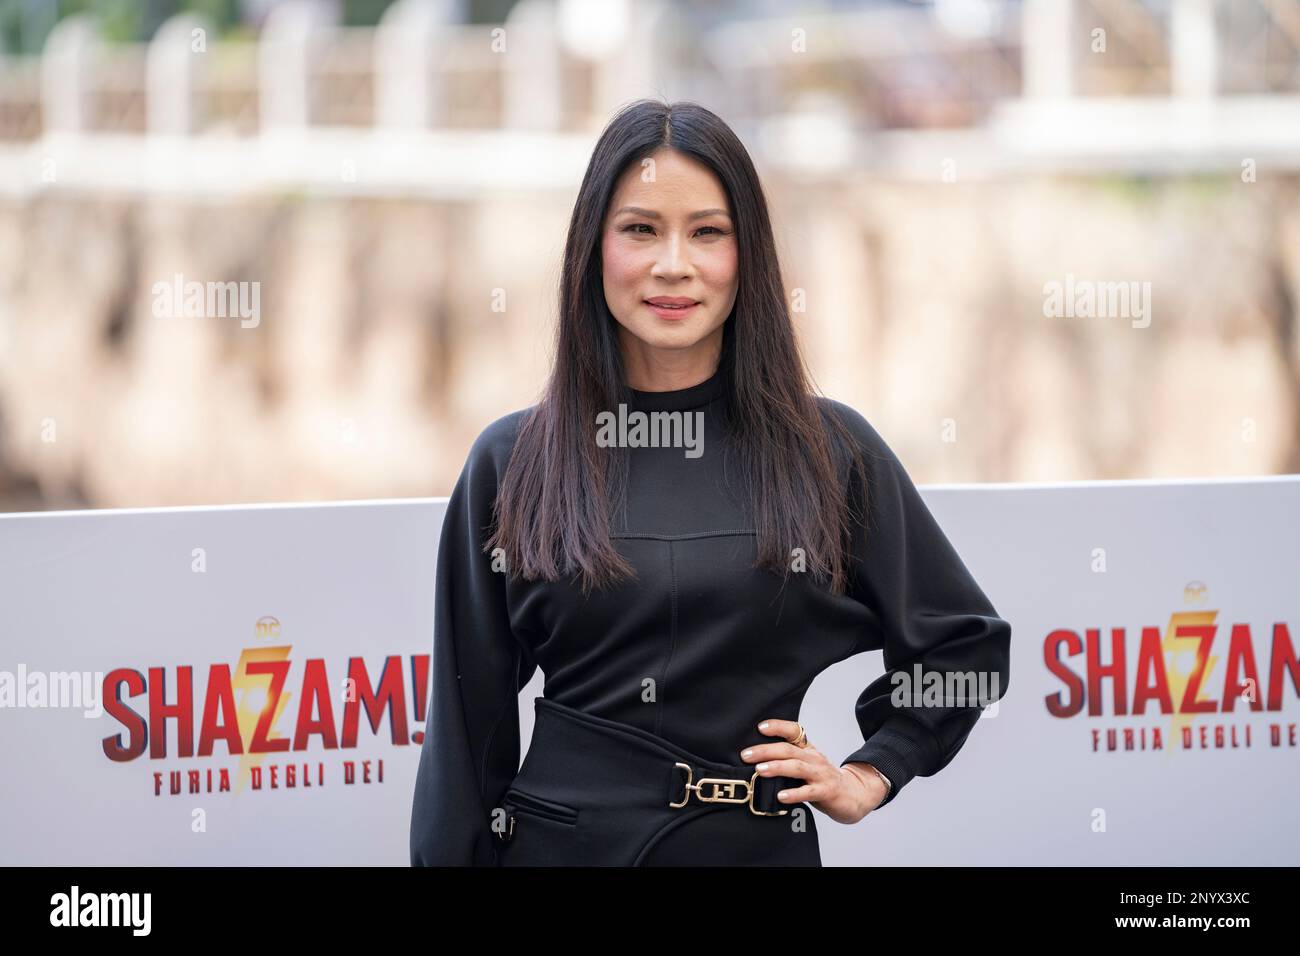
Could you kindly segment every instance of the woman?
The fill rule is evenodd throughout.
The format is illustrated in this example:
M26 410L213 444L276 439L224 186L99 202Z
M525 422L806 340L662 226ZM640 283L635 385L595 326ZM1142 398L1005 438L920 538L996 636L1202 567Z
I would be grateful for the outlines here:
M540 403L494 421L478 437L448 503L438 557L431 695L410 830L412 865L821 865L813 809L850 824L891 801L913 777L933 775L954 757L990 700L892 701L893 675L924 671L984 673L1006 692L1010 634L925 506L901 464L866 419L847 406L811 393L787 310L765 199L750 158L730 128L701 106L640 101L617 114L597 143L574 209L566 243L555 366ZM855 702L864 745L835 765L813 745L797 721L802 698L817 673L854 654L881 648L887 670ZM519 762L518 693L539 666L547 677L527 755Z

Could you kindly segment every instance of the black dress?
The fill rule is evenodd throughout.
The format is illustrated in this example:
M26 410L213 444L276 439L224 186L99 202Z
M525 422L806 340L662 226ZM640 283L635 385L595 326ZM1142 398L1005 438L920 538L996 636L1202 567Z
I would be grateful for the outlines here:
M803 696L818 673L852 655L883 647L886 673L864 688L854 710L865 743L840 760L872 763L893 783L886 805L916 776L931 776L950 762L978 721L977 706L894 706L891 677L895 671L966 671L997 675L999 697L1008 684L1010 626L995 611L934 519L899 461L864 416L840 402L817 397L823 415L839 415L859 442L869 473L870 529L855 528L849 589L839 596L804 574L780 575L753 568L757 540L749 510L729 486L722 447L728 411L728 373L721 369L705 382L674 392L634 392L630 410L702 413L703 455L681 447L630 447L626 504L615 523L615 546L636 569L638 580L585 596L569 582L532 582L508 578L482 550L495 495L526 409L499 418L480 433L449 500L438 553L431 697L415 790L410 845L412 865L493 865L508 861L513 850L501 840L500 810L519 774L519 691L541 667L549 721L562 710L633 729L625 740L662 741L707 760L735 765L743 747L774 741L755 728L765 716L797 721ZM708 828L678 827L677 842L664 841L657 861L671 862L689 846L709 846L704 863L755 862L746 837L776 818L728 812L707 814ZM526 819L559 842L571 831L572 816L524 793ZM591 839L582 862L624 864L630 857L601 859ZM790 849L774 844L773 861L792 858ZM815 827L810 851L799 856L817 862Z

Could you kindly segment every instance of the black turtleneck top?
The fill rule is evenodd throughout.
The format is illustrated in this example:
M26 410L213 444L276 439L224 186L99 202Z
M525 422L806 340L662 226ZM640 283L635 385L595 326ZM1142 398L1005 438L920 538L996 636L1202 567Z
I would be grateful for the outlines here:
M722 368L701 384L668 392L633 391L628 410L684 412L702 427L702 455L683 447L630 447L626 503L615 516L613 543L637 571L637 580L584 596L574 583L519 580L492 569L492 557L483 551L498 486L527 408L495 420L477 437L447 505L438 553L429 711L416 780L410 846L412 865L490 865L496 860L490 818L519 769L519 692L539 667L545 676L543 696L588 713L637 726L709 759L733 764L744 747L772 741L755 728L766 716L797 721L803 696L818 673L853 655L882 647L886 672L862 691L854 708L864 745L840 761L871 763L893 784L884 807L916 776L931 776L951 761L979 719L980 706L896 706L891 700L895 672L996 672L1000 694L1008 687L1010 624L1000 618L931 514L897 457L863 416L843 403L817 396L823 415L838 415L858 441L868 473L869 522L854 529L848 591L838 596L806 575L755 570L756 534L749 509L728 482L724 455L730 378ZM646 677L655 680L654 701L642 698Z

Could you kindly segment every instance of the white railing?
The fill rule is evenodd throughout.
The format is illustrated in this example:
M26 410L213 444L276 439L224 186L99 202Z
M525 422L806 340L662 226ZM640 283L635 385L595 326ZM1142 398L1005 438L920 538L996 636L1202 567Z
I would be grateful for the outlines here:
M0 190L20 193L68 184L80 187L231 189L299 188L443 195L501 181L568 188L595 132L619 104L641 96L697 99L724 113L770 166L832 175L866 163L886 174L932 178L944 162L968 176L1045 167L1229 170L1246 160L1283 169L1300 169L1300 0L1180 0L1165 10L1130 0L1025 0L1024 4L954 2L699 23L692 8L659 0L522 0L500 25L466 25L456 0L397 0L376 28L340 27L326 4L288 0L273 9L256 42L217 42L209 24L189 13L165 22L148 45L108 46L85 15L59 21L39 57L0 61ZM1268 60L1254 73L1243 65L1253 54ZM842 129L840 144L818 131Z

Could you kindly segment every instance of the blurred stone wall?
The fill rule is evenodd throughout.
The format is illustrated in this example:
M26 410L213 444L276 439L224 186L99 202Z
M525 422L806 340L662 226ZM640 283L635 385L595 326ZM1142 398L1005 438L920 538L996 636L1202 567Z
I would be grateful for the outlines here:
M55 194L0 201L0 506L12 510L374 498L448 494L477 432L492 419L535 401L549 367L559 269L572 195L528 192L469 202L268 196L231 200ZM1300 282L1300 184L1296 180L1040 178L943 184L869 180L837 186L803 184L765 176L796 325L820 391L860 409L894 447L917 482L1033 481L1263 474L1300 471L1300 348L1296 329ZM1045 317L1043 285L1068 275L1088 282L1149 281L1151 324L1141 329L1124 317ZM260 315L254 327L233 316L157 316L158 286L180 273L185 281L258 283Z

